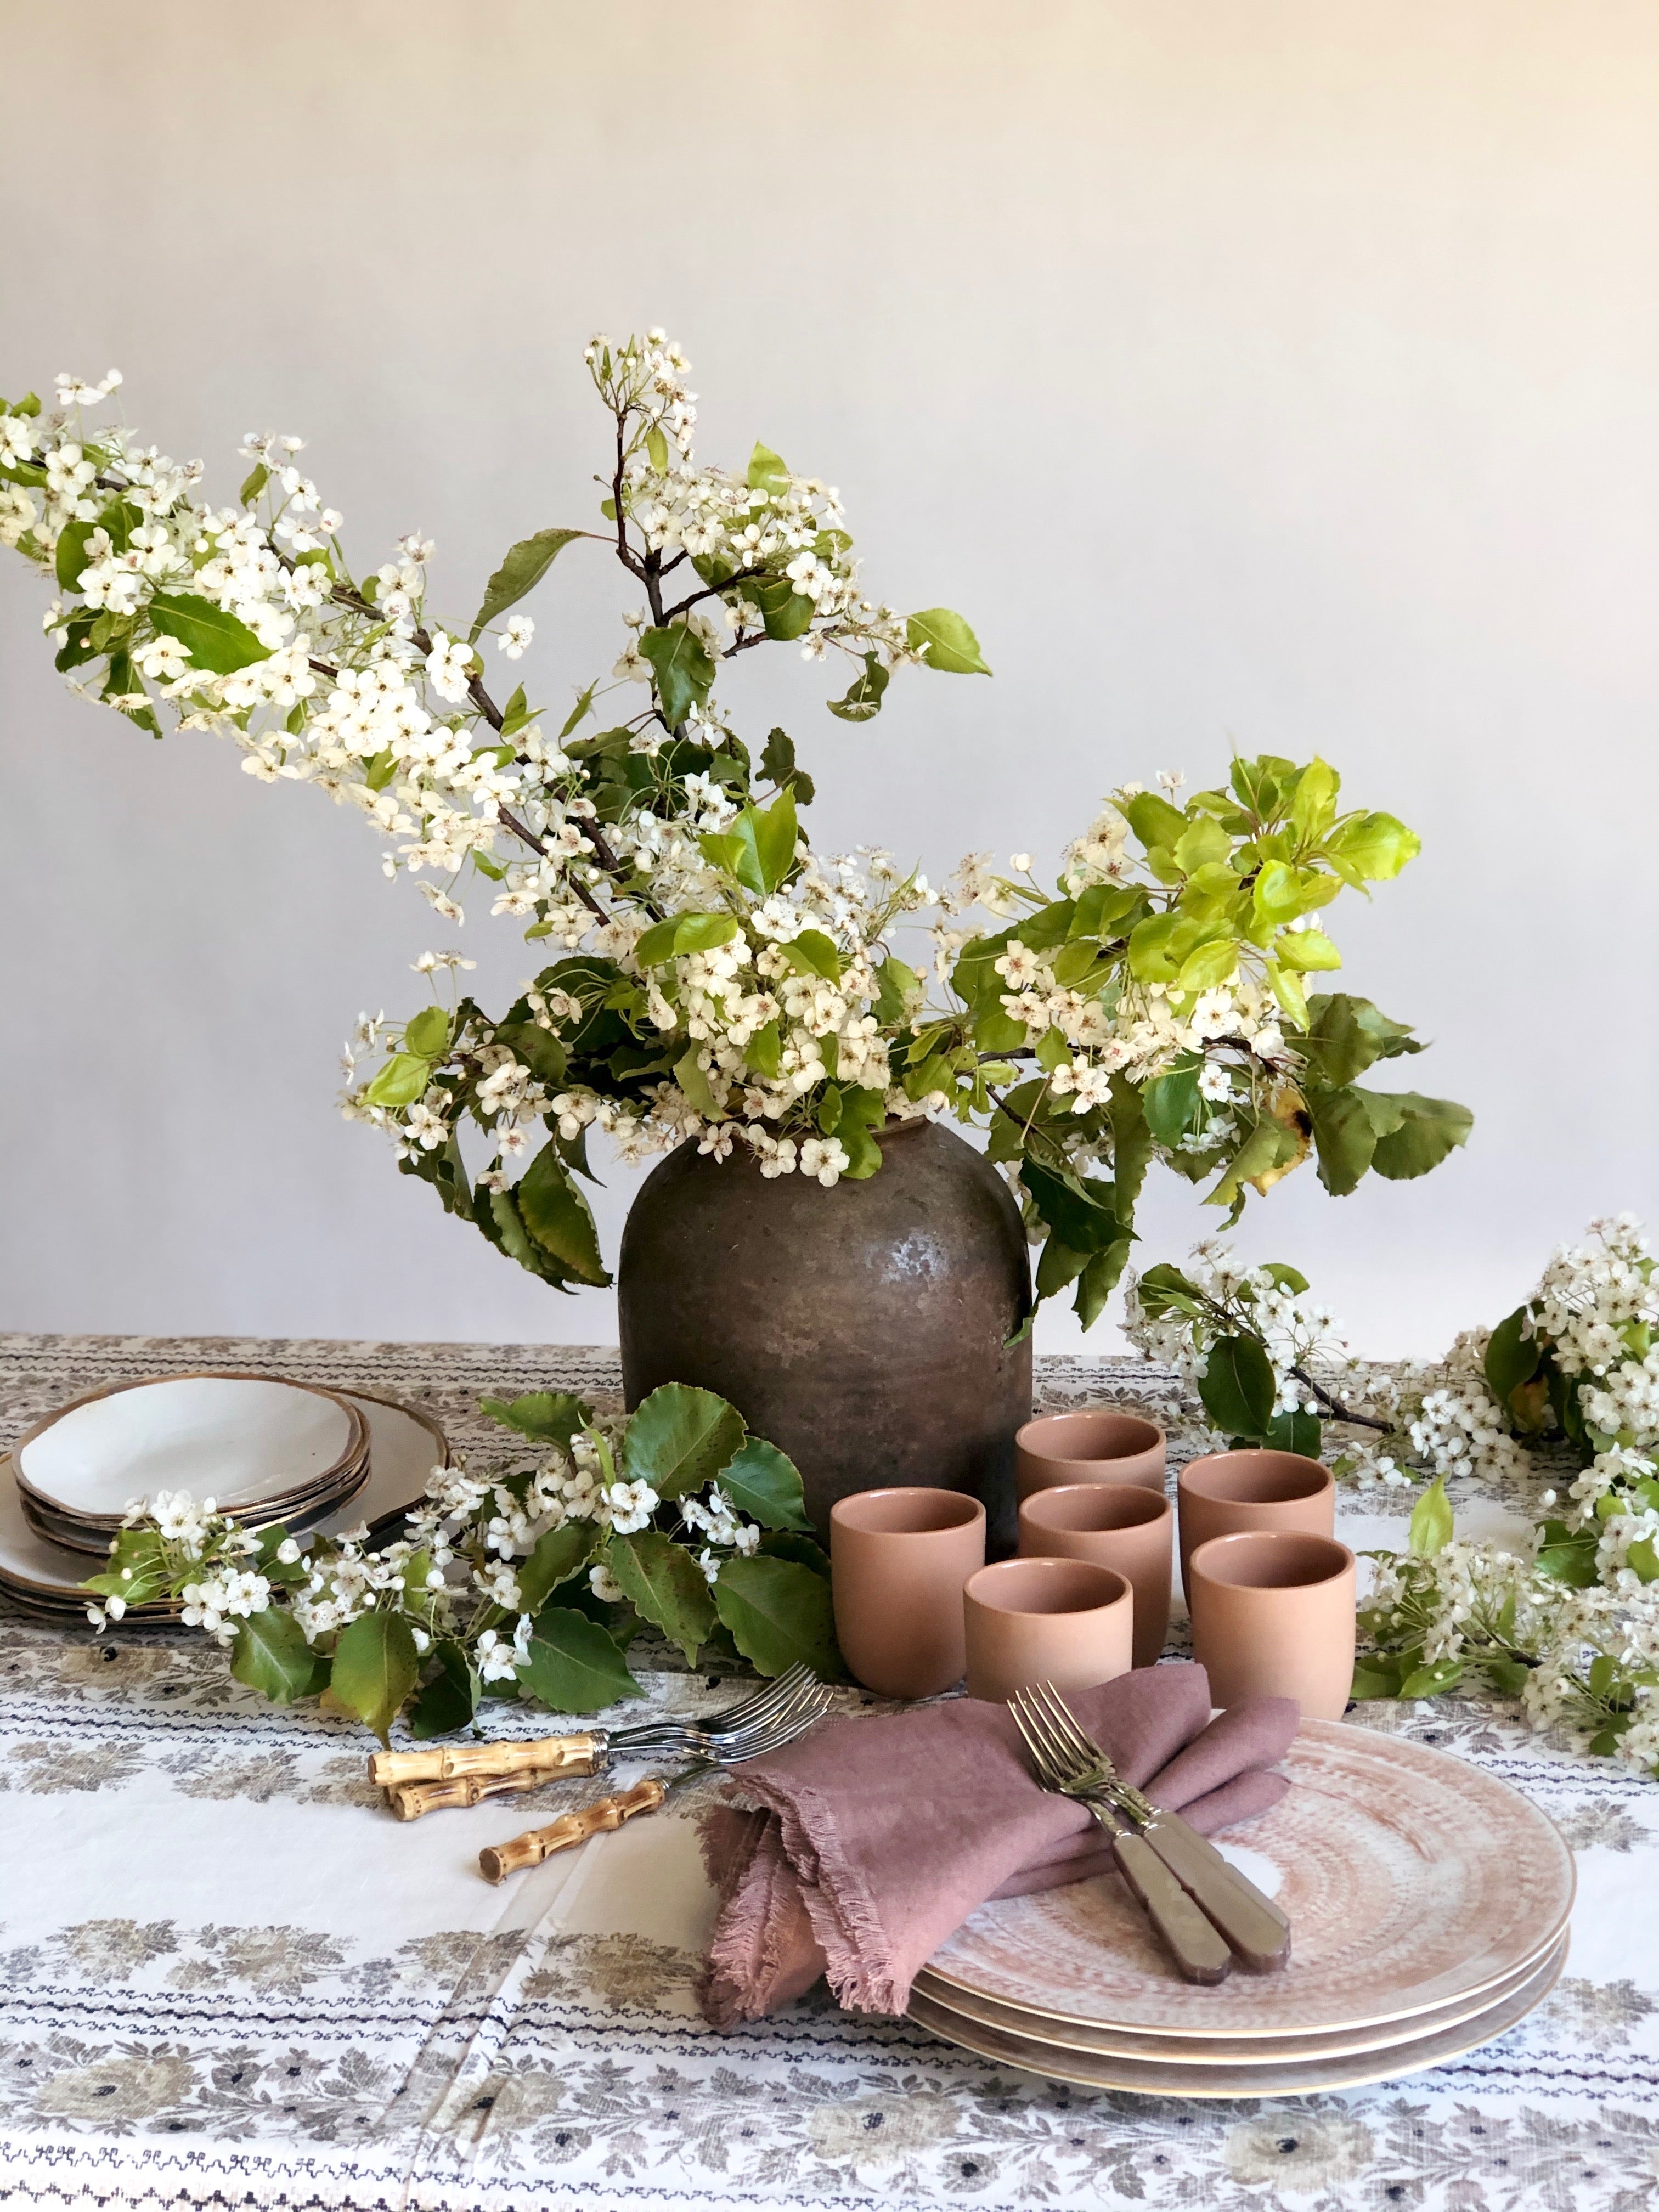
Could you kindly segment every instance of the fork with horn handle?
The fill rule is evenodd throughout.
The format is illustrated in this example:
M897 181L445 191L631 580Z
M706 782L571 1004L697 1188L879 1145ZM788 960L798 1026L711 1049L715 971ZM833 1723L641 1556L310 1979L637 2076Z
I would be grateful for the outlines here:
M720 1712L701 1718L665 1715L619 1731L592 1729L532 1740L463 1743L415 1752L377 1751L368 1760L368 1778L374 1785L389 1790L408 1784L452 1781L465 1777L536 1776L537 1781L597 1772L615 1753L690 1755L720 1747L758 1723L787 1717L812 1703L822 1689L808 1666L799 1663ZM443 1799L445 1804L469 1803L476 1799Z
M1018 1693L1009 1705L1045 1786L1109 1812L1118 1830L1127 1830L1158 1863L1165 1881L1171 1880L1193 1900L1241 1963L1253 1972L1267 1972L1283 1966L1290 1958L1291 1927L1283 1911L1179 1816L1157 1806L1119 1776L1108 1756L1085 1732L1051 1683ZM1124 1869L1139 1896L1143 1888ZM1138 1865L1146 1866L1140 1852L1133 1855Z
M498 1883L508 1874L537 1864L556 1851L579 1844L594 1833L614 1830L635 1815L657 1809L672 1790L704 1772L735 1765L792 1743L817 1723L830 1703L830 1692L821 1689L818 1697L787 1712L735 1732L720 1748L704 1751L677 1775L647 1778L628 1790L605 1797L542 1828L529 1831L499 1845L487 1847L479 1854L479 1866L486 1879Z

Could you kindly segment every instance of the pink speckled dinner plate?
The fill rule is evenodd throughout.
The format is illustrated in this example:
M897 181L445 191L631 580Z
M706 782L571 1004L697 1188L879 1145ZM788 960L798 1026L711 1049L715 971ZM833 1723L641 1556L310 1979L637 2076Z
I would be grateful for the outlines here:
M982 1907L930 1959L916 1985L925 2004L950 2006L976 1998L994 2008L978 2026L1042 2039L1080 2026L1138 2050L1142 2038L1172 2045L1249 2042L1293 2045L1392 2028L1403 2039L1475 2002L1499 2008L1553 1956L1565 1927L1576 1886L1572 1856L1550 1820L1505 1782L1451 1755L1346 1723L1305 1722L1282 1765L1293 1787L1272 1813L1224 1841L1229 1855L1282 1906L1293 1927L1290 1965L1264 1976L1237 1971L1216 1986L1190 1984L1177 1977L1123 1883L1111 1875Z

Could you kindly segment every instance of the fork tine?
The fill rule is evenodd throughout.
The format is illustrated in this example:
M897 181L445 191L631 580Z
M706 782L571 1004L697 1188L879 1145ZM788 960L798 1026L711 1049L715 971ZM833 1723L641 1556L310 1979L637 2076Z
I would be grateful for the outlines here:
M1045 1753L1028 1723L1021 1693L1007 1700L1008 1709L1025 1744L1036 1772L1036 1778L1041 1786L1050 1787L1050 1775Z
M1038 1689L1033 1689L1029 1697L1028 1705L1033 1722L1048 1749L1049 1764L1063 1782L1075 1778L1077 1762L1063 1736L1054 1727Z
M816 1680L805 1662L797 1662L779 1677L716 1713L703 1717L665 1716L614 1733L611 1743L618 1747L649 1745L662 1741L718 1736L765 1716L781 1703L786 1703L800 1689Z
M1097 1764L1103 1757L1098 1747L1086 1735L1052 1682L1046 1681L1037 1687L1045 1711L1061 1741L1079 1763Z
M1046 1720L1038 1699L1028 1692L1022 1693L1022 1708L1028 1741L1035 1741L1041 1758L1042 1771L1049 1787L1062 1788L1069 1778L1067 1764Z

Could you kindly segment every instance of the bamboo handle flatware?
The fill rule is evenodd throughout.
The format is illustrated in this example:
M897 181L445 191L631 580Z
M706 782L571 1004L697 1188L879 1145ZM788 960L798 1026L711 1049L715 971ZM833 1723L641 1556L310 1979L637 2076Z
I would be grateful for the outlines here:
M416 1781L393 1786L386 1790L387 1805L399 1820L413 1820L434 1811L468 1808L492 1797L533 1790L572 1771L584 1770L533 1768L507 1774L465 1774L450 1780Z
M483 1849L479 1855L480 1870L491 1883L498 1883L510 1873L533 1866L557 1851L579 1844L595 1833L615 1830L637 1814L653 1811L663 1803L671 1785L655 1777L646 1778L625 1792L611 1796L538 1829L531 1830L507 1842Z
M466 1776L512 1776L532 1773L544 1779L561 1775L592 1774L605 1753L606 1739L595 1730L520 1741L464 1743L416 1752L378 1752L370 1756L368 1778L375 1786L389 1790L400 1785L452 1780Z

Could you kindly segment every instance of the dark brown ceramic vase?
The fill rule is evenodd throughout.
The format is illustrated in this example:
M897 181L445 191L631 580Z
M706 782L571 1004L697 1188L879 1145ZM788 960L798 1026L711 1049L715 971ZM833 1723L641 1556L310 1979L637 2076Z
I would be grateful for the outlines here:
M921 1121L878 1133L884 1159L877 1176L827 1189L799 1173L768 1181L741 1147L721 1164L687 1143L654 1169L635 1200L623 1232L617 1277L623 1386L630 1408L659 1383L677 1380L714 1390L738 1406L753 1432L775 1442L800 1467L811 1519L827 1538L830 1508L840 1497L874 1488L927 1485L964 1492L985 1504L991 1556L1012 1550L1015 1535L1014 1435L1031 1413L1030 1340L1007 1346L1031 1302L1026 1242L1018 1208L1003 1180L981 1154L943 1126Z

